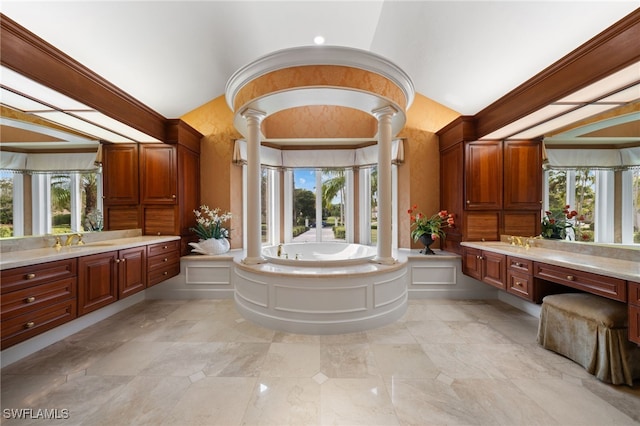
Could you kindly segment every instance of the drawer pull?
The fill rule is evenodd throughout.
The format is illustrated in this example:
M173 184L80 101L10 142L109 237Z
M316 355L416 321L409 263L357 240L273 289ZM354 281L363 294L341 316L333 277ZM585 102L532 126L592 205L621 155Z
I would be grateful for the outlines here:
M24 327L27 329L33 328L35 326L35 322L31 321L30 321L26 323Z
M28 280L34 279L36 276L36 274L34 273L28 273L30 274L26 274L25 278Z
M518 281L515 282L516 286L521 287L522 287L522 283Z
M569 275L565 278L570 281L574 281L575 279L576 278L572 275Z
M168 275L168 271L164 271L163 274L164 275Z
M164 250L168 249L168 246L164 245L166 246L163 246L163 249L166 249Z
M115 259L115 263L120 263L121 260L119 259Z
M164 262L168 262L168 258L164 258L163 261Z
M35 302L36 298L35 296L29 296L31 297L27 297L25 300L26 303L31 303Z
M514 266L515 265L517 267L522 267L522 264L519 262L515 262Z

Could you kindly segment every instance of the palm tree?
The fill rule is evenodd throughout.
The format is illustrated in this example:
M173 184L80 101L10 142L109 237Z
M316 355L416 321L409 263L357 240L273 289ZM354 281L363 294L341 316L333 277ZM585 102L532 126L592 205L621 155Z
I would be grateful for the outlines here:
M334 198L339 194L340 198L339 204L340 208L340 223L344 223L344 202L345 196L344 192L346 184L346 179L344 170L340 169L323 169L322 174L329 177L329 178L322 183L322 198L324 207L328 209L332 207Z

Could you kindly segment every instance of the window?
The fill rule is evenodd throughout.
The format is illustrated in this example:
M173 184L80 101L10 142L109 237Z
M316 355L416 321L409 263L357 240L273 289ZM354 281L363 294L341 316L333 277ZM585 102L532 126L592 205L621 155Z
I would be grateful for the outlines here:
M360 185L359 191L360 197L361 214L359 214L360 224L360 243L367 245L377 245L377 212L378 208L377 193L377 166L373 166L360 169L359 181Z
M25 225L23 221L25 211L38 212L38 214L31 214L32 220L30 233L34 235L102 230L102 220L101 173L40 173L29 175L3 172L0 178L1 190L2 237L24 235ZM30 194L24 194L23 188L25 179L30 180L31 190Z
M638 202L640 178L638 169L633 169L620 172L622 177L622 184L620 188L616 188L616 172L609 170L581 168L577 169L557 169L545 171L545 201L544 210L549 210L555 215L559 214L563 209L565 205L570 205L572 210L577 210L580 219L576 228L576 241L590 241L604 243L613 243L616 239L616 228L620 230L621 240L616 241L626 244L638 243L639 208ZM616 206L621 206L622 211L620 216L615 210ZM620 194L621 199L616 203L616 194ZM621 218L621 223L616 223Z
M2 172L0 175L0 238L2 238L14 236L14 178L15 174L6 172ZM22 235L18 231L15 235Z

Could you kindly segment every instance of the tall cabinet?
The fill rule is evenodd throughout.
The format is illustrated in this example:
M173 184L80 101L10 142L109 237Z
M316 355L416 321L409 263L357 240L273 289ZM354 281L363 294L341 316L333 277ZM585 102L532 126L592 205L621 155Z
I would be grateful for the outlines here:
M501 234L528 236L539 234L540 228L542 173L541 154L541 142L534 140L492 140L482 141L476 140L474 122L470 117L461 117L437 133L440 137L441 197L441 208L456 214L456 228L448 232L444 245L447 250L461 253L460 241L484 241L499 240Z
M180 120L168 120L166 130L166 143L116 144L103 146L104 205L105 209L105 228L109 230L141 228L144 235L178 235L182 237L181 254L188 254L189 250L188 242L194 240L191 228L195 226L195 217L192 211L199 206L200 198L200 144L201 134Z

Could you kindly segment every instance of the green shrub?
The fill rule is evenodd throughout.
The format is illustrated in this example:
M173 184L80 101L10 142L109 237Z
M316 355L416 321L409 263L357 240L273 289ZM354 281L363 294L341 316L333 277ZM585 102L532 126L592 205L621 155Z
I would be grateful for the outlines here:
M344 226L339 226L335 227L334 225L333 229L334 237L341 240L344 239L346 239L346 230Z
M634 233L634 240L633 238L634 243L640 243L640 231Z
M57 214L59 215L54 215L52 219L52 225L54 226L65 225L69 225L71 222L71 214Z
M293 236L294 237L295 237L307 231L308 229L307 227L300 225L296 226L294 226L292 230Z
M13 236L13 233L12 226L8 225L0 225L0 238L5 238Z

